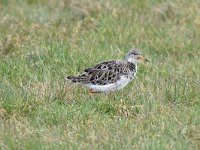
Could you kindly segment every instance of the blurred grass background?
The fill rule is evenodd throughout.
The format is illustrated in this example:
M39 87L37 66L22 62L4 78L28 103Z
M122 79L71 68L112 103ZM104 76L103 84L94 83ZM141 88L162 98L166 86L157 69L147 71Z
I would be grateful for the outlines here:
M109 149L181 149L200 149L200 31L200 2L196 0L123 0L62 0L58 1L52 0L0 0L0 149ZM131 48L140 48L143 55L152 61L148 64L140 64L136 80L123 90L110 95L100 94L89 96L86 89L66 83L63 79L67 75L77 74L85 68L93 65L98 62L111 59L122 59Z

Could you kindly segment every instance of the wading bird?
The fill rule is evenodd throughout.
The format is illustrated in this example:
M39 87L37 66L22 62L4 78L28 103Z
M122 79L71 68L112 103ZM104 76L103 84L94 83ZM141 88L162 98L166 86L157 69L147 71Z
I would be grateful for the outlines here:
M101 62L97 64L93 67L86 69L85 69L83 73L77 76L67 76L65 79L81 85L85 87L89 88L91 93L100 92L110 93L111 92L117 91L123 88L130 82L135 78L137 71L137 64L139 60L149 61L146 59L144 59L139 51L135 49L132 49L126 56L124 60L113 60Z

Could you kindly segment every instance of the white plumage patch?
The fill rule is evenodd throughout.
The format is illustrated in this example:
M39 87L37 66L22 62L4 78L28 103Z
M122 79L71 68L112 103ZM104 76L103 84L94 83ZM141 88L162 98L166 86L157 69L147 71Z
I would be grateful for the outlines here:
M87 84L82 85L85 86L91 89L95 92L106 92L108 93L114 91L119 90L125 87L132 79L126 76L121 76L120 80L119 80L115 83L105 85L101 85Z

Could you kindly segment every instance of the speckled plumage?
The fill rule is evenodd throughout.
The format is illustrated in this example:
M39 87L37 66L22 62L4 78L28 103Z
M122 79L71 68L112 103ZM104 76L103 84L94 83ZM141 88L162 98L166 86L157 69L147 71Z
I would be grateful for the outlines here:
M133 51L129 52L124 60L115 60L107 61L99 63L95 66L87 69L85 69L83 73L77 76L69 76L65 79L72 81L73 83L77 83L89 88L94 92L110 92L122 89L123 88L131 81L134 79L137 72L137 61L142 58L143 58L140 54L140 52L136 50L131 50Z

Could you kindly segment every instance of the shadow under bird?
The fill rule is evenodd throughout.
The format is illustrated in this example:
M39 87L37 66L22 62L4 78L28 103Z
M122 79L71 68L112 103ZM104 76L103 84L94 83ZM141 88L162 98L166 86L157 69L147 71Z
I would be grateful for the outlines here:
M79 84L90 89L90 92L103 92L108 93L112 92L117 91L123 88L130 82L135 78L137 71L138 66L137 65L138 61L142 60L144 61L148 61L148 60L144 58L138 50L134 49L133 48L126 56L124 60L112 60L98 63L96 66L86 69L85 69L83 73L77 76L67 76L65 79L77 84Z

